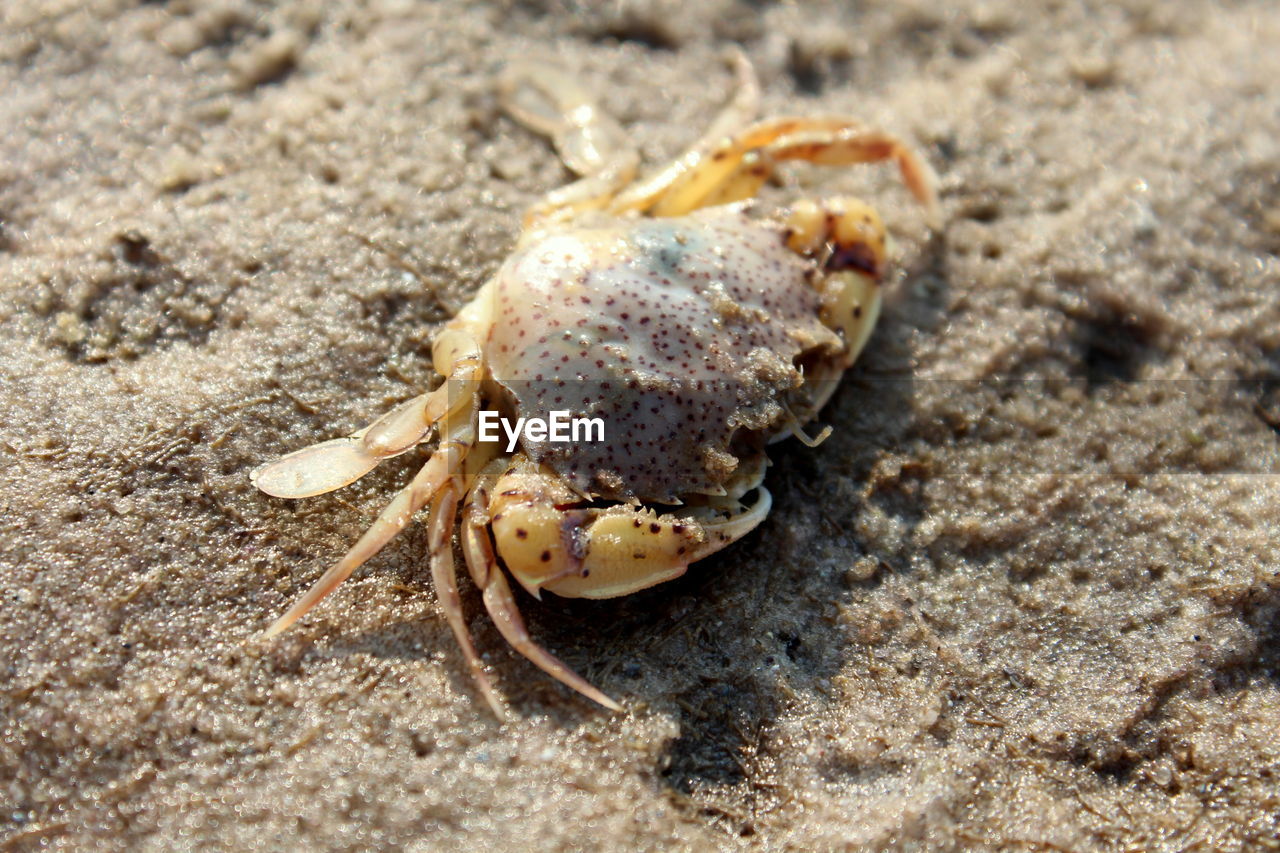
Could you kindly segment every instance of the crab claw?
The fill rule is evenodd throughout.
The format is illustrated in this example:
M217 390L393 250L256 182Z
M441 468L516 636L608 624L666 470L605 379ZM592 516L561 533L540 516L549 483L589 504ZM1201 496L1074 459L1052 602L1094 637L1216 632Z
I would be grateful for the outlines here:
M730 511L694 506L678 514L659 514L645 506L617 505L604 509L579 508L580 499L551 474L530 462L514 466L497 484L492 505L491 526L497 547L511 575L532 595L539 598L544 589L565 597L602 599L626 595L680 577L689 566L745 536L768 516L772 498L764 487L758 487L758 498L748 507L734 501Z

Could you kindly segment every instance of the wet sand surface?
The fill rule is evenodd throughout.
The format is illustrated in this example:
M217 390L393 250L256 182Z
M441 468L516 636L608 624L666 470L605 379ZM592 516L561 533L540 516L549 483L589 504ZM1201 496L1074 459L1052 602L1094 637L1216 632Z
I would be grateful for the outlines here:
M5 3L0 48L0 839L2 849L819 849L1254 850L1280 829L1280 480L1280 301L1280 20L1270 3L978 3L762 4L749 2L491 3L105 3ZM933 235L890 167L790 168L775 198L855 193L875 201L897 238L894 295L869 348L821 417L835 433L815 450L793 441L773 447L774 513L754 534L677 581L620 601L520 600L534 635L627 708L611 715L553 682L506 646L465 581L462 603L513 720L499 725L475 691L431 589L422 527L404 534L289 633L267 642L256 636L357 537L421 457L401 457L343 492L294 503L258 494L246 472L290 449L353 430L431 383L430 338L511 251L524 207L570 177L547 144L500 113L492 85L511 58L547 60L572 71L626 124L650 163L680 152L732 91L725 50L736 43L756 64L766 113L851 114L913 140L939 171L946 225Z

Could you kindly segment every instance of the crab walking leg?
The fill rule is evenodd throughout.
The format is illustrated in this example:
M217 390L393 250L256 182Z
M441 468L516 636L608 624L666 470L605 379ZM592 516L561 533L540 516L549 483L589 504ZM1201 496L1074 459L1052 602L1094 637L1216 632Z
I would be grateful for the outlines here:
M572 77L554 68L534 63L517 63L507 67L500 83L500 94L504 110L529 129L550 137L564 163L583 179L552 192L526 213L525 226L541 221L562 219L582 211L601 208L624 186L633 179L639 164L639 155L622 128L595 103L591 95Z
M249 479L260 490L275 497L298 498L317 496L351 484L368 473L382 461L406 452L426 439L436 422L445 414L452 389L446 385L427 394L412 398L381 417L371 425L349 436L318 443L298 450L252 471Z
M347 437L330 440L303 448L250 472L250 481L262 491L275 497L294 499L320 495L346 486L367 474L383 460L405 453L425 440L437 422L467 405L480 385L480 353L470 338L458 342L456 332L441 335L450 362L445 383L433 391L410 399L380 417L367 427Z
M821 130L809 131L805 129L777 140L766 147L762 153L764 158L772 161L801 160L819 165L838 166L892 160L897 166L904 182L915 198L924 206L931 219L936 221L940 216L936 191L938 178L931 166L914 149L895 137L880 130L852 127L833 135Z
M429 526L429 548L433 581L437 596L448 623L462 651L473 678L485 699L499 720L506 720L506 712L485 672L465 621L457 585L456 566L453 555L452 540L458 503L457 488L450 482L441 489L433 501Z
M662 195L698 166L714 159L714 155L728 146L757 115L760 97L760 88L753 68L741 51L735 50L732 55L736 76L735 94L699 139L666 166L623 192L609 207L610 212L617 213L646 210Z
M909 190L925 207L931 223L939 219L936 191L937 178L931 167L915 151L895 137L878 130L863 128L853 122L844 122L832 127L831 121L804 122L763 146L726 156L735 166L727 172L707 172L692 178L683 193L660 201L654 208L655 215L678 215L694 208L728 203L754 197L773 172L778 161L801 160L819 165L837 166L893 160ZM786 119L757 126L767 134L786 123Z
M624 131L611 117L597 106L592 95L571 76L554 67L532 62L518 62L507 66L498 85L503 108L516 119L529 128L551 138L565 164L580 175L596 173L607 166L618 154L631 148Z
M657 173L631 186L610 205L610 212L646 211L658 216L674 216L689 212L699 206L699 200L735 170L743 157L782 136L798 129L806 122L815 122L835 131L840 125L849 123L792 117L763 121L728 136L706 137Z
M264 638L273 637L289 627L350 576L353 571L373 556L406 527L412 519L462 467L466 454L475 441L477 409L474 396L469 410L449 416L445 422L446 437L410 483L395 497L343 558L331 568L281 617L265 632Z
M488 492L501 469L502 461L489 469L468 495L465 508L462 541L465 561L474 582L481 591L485 607L500 632L512 647L542 670L568 687L613 711L624 710L618 703L585 680L552 654L534 641L528 632L509 585L498 565L487 529L488 517Z
M823 165L847 165L893 159L909 189L926 208L931 220L937 220L936 177L931 167L909 147L891 135L846 120L827 118L780 118L758 123L699 157L685 159L673 165L678 173L639 184L615 201L612 210L647 210L655 216L681 216L701 207L723 204L752 197L772 174L778 161L803 160Z
M756 118L759 109L760 89L753 67L742 51L734 48L729 56L735 71L735 91L733 97L727 102L699 140L692 145L677 161L698 151L710 151L726 139L739 133Z

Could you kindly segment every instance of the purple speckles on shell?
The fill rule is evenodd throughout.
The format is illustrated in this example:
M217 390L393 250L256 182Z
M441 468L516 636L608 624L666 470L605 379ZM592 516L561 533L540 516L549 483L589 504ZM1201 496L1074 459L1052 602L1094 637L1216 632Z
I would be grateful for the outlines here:
M721 210L677 219L627 220L614 226L547 235L524 246L509 258L497 275L495 319L485 348L492 375L513 397L517 416L547 417L552 410L568 410L572 417L601 417L605 423L604 443L523 443L528 455L552 467L579 492L609 499L672 503L684 495L718 492L736 468L733 452L759 452L765 438L781 430L781 396L803 383L795 359L819 347L840 347L839 338L818 319L819 296L809 283L810 263L786 248L778 226L750 221L739 213Z

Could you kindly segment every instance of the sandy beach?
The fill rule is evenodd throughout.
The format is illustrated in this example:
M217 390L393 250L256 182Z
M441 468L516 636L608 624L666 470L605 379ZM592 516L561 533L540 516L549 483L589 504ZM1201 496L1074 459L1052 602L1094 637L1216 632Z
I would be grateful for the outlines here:
M0 850L1246 850L1269 849L1280 833L1280 18L1269 2L951 3L570 2L13 2L0 22ZM769 199L858 194L878 207L895 239L890 299L868 349L819 418L834 434L816 449L791 440L771 448L773 513L755 532L672 583L612 601L519 600L533 636L626 707L612 714L553 682L505 644L468 580L460 587L471 630L512 719L496 721L473 685L431 587L425 529L413 526L288 633L265 642L259 634L357 538L423 456L399 457L344 491L297 502L266 497L247 480L253 467L309 443L349 433L432 383L431 339L511 252L525 208L572 177L547 142L503 114L493 87L513 58L555 63L596 93L653 165L682 152L733 92L732 48L756 66L764 114L851 115L909 140L936 168L945 222L934 232L890 166L787 167Z

